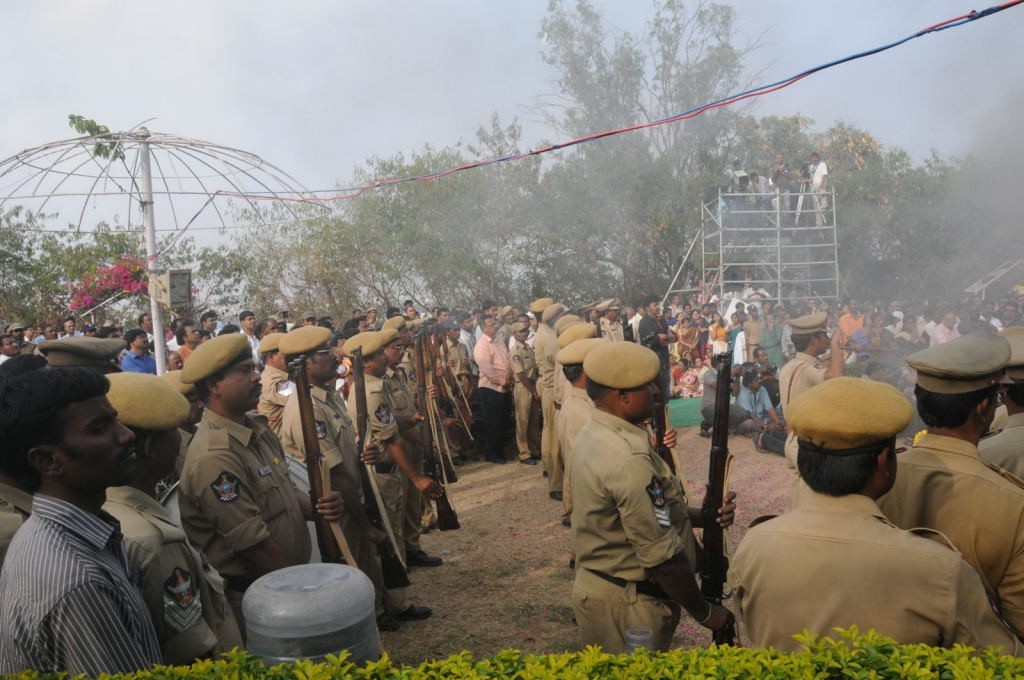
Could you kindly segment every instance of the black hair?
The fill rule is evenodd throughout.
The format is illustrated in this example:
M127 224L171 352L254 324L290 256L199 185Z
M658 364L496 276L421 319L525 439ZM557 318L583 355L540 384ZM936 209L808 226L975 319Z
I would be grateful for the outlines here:
M832 455L798 441L798 453L797 466L801 477L814 492L832 496L843 496L858 493L863 490L875 468L878 455L887 447L891 450L889 456L895 455L895 438L864 447L862 452L843 455Z
M917 410L923 422L929 427L952 428L960 427L967 421L970 414L983 400L995 398L996 386L988 386L982 389L966 393L956 394L942 394L930 391L918 385L914 388L917 401Z
M226 335L234 333L238 333L241 331L240 327L234 324L225 324L218 335Z
M137 318L137 322L141 327L141 325L146 317L151 317L151 314L148 312L144 312L140 314L139 314Z
M583 372L583 368L582 364L568 364L562 366L563 373L569 382L574 382L579 379Z
M749 389L752 382L760 380L760 376L756 370L749 371L744 371L742 375L741 381L743 386Z
M48 362L45 357L33 354L20 354L10 358L0 366L0 380L11 378L46 367Z
M386 309L385 317L389 319L398 316L403 316L402 312L399 308L391 306Z
M202 323L212 318L214 319L218 318L217 312L213 310L209 310L205 312L200 316L200 322Z
M481 307L481 308L485 310L497 306L496 302L488 299L483 301Z
M1020 406L1024 407L1024 382L1016 382L1008 387L1006 391L1006 396L1016 404ZM5 365L11 363L10 359Z
M129 346L130 346L135 339L141 335L146 337L147 333L143 329L139 328L128 329L124 336L124 339Z
M245 310L239 313L239 322L247 318L256 316L254 312L250 310Z
M793 334L791 338L795 350L799 352L805 352L814 336L814 334Z
M592 401L596 401L604 396L611 388L599 384L595 382L588 376L586 379L586 390L588 397L590 397Z
M652 295L644 298L643 301L643 307L645 308L653 303L658 303L660 306L661 298L657 296Z
M181 321L177 331L175 334L178 344L181 345L185 344L186 328L190 326L195 328L197 324L194 320L189 318Z
M39 474L28 462L28 452L37 445L58 443L63 436L65 409L72 404L105 395L109 388L109 381L102 375L82 368L60 367L46 370L31 370L18 375L5 377L0 383L0 470L15 479L28 491L35 491L39 485Z

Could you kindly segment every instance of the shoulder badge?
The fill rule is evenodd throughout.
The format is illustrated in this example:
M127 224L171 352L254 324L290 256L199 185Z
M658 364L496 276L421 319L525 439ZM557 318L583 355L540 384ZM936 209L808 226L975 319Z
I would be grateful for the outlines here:
M279 395L284 396L290 396L294 390L294 383L289 380L288 381L284 381L277 386L277 391Z
M653 507L655 516L659 524L664 527L670 527L671 525L667 503L664 493L664 487L662 483L656 476L652 476L651 483L644 488L651 500Z
M168 628L177 633L194 626L202 617L202 609L200 597L194 585L192 575L182 567L175 567L163 585L164 619Z
M315 423L316 432L318 439L326 439L327 433L326 422L317 420Z
M393 416L389 407L386 403L381 403L376 410L374 415L379 423L384 426L390 426L393 421Z
M416 372L414 368L410 368L407 373L407 379L409 382L416 383L417 381L417 377Z
M214 482L210 486L219 502L224 503L231 503L237 500L240 496L240 480L234 475L226 471L222 471Z

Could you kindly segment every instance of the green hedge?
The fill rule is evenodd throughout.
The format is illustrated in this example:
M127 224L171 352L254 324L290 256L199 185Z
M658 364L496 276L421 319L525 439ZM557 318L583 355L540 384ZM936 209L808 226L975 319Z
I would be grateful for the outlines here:
M300 662L266 669L258 658L244 653L229 653L227 660L198 662L190 667L162 667L130 675L104 676L137 680L195 678L206 680L239 680L243 678L318 680L353 678L372 680L426 680L438 678L461 678L469 680L499 678L526 680L534 679L645 678L755 678L759 679L808 678L965 678L1024 678L1024 658L1004 657L994 650L978 651L963 646L947 649L918 645L898 645L890 639L872 632L862 635L854 628L840 631L838 640L805 635L800 637L808 649L799 653L784 653L773 650L727 647L675 650L662 654L641 651L633 655L610 655L591 647L576 653L531 655L508 649L488 659L474 660L469 652L414 666L394 665L386 656L378 662L357 668L343 656L322 663ZM32 671L13 676L23 680L49 677Z

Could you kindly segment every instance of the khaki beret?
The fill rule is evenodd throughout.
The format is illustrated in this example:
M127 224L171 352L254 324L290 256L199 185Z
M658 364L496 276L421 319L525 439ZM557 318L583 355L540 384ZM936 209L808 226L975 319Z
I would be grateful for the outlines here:
M558 319L553 326L553 329L558 333L560 332L570 325L584 322L579 316L571 314L566 314Z
M74 337L54 340L47 340L40 343L38 347L40 352L45 355L50 366L65 367L94 367L109 368L117 365L116 358L127 346L126 342L119 338L104 338Z
M566 365L574 365L583 363L588 353L597 346L612 342L606 338L589 338L587 339L580 339L570 343L556 354L556 360L559 364Z
M326 349L326 345L331 336L330 328L317 326L305 326L294 330L280 339L278 348L281 353L287 355L298 355L322 349Z
M585 373L592 381L608 388L627 390L643 387L655 379L660 372L660 359L653 351L636 343L628 342L606 342L592 349L586 355L583 365Z
M559 303L553 303L545 307L541 315L541 321L544 323L549 323L560 315L566 312L565 306Z
M195 393L195 384L183 383L181 379L182 370L170 371L159 377L170 385L180 393L188 397Z
M25 330L25 324L19 321L14 321L8 326L8 330L11 331Z
M1004 336L988 333L976 333L959 337L951 341L930 347L906 356L906 363L917 371L917 383L922 389L941 394L956 394L972 392L999 383L1004 371L1011 357L1011 345Z
M125 372L108 375L110 386L107 397L118 414L117 420L126 426L143 430L160 431L176 428L188 418L190 411L189 403L182 393L160 377L150 374Z
M389 328L378 331L369 331L358 334L348 339L344 344L342 350L345 355L351 356L356 348L362 349L362 356L369 356L379 351L399 337L397 329Z
M1024 381L1024 327L1011 327L1004 330L999 334L1009 342L1011 349L1011 356L1005 371L1009 377L1016 381Z
M388 319L382 324L382 330L387 329L393 329L397 331L405 330L406 325L406 321L404 317L399 315L400 316L395 316Z
M596 304L594 307L595 310L603 312L612 307L615 302L615 299L607 299Z
M860 378L840 377L826 381L795 397L786 410L786 420L801 441L814 447L821 447L839 455L845 450L854 449L894 437L908 425L913 415L913 409L908 399L896 388L886 383Z
M233 364L243 360L252 358L252 351L247 337L241 333L232 333L225 335L220 335L198 346L191 354L182 371L181 378L183 382L194 384L220 372Z
M311 311L307 311L309 312L305 312L301 318L303 321L311 319L317 319L317 317L315 313Z
M572 343L579 340L594 338L597 334L597 330L595 324L585 323L577 323L567 327L558 335L557 342L559 348L564 349Z
M788 322L791 327L793 335L810 335L819 332L826 331L827 314L820 312L802 316L792 319Z
M279 341L287 334L279 332L274 332L266 335L261 338L258 350L261 354L276 351L279 349Z
M526 311L536 314L541 314L550 306L554 304L554 299L546 297L537 299L530 303Z
M499 317L504 317L504 316L513 312L513 307L508 305L502 307L499 311Z
M530 326L524 322L517 322L511 325L511 329L513 333L520 332L525 330L529 330Z

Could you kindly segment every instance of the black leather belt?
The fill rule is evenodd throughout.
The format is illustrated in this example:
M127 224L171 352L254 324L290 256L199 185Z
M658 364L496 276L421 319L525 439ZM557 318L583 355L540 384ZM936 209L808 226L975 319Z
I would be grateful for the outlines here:
M376 472L382 474L391 474L395 472L397 465L393 462L388 463L386 462L384 463L376 463L375 468Z
M655 582L651 581L631 582L624 579L612 576L603 572L587 569L589 572L610 583L618 586L624 588L630 583L634 583L636 587L637 592L648 596L660 599L671 600L672 598L664 591L660 585Z
M252 578L244 576L229 576L224 579L229 590L243 593L255 582L256 578Z

